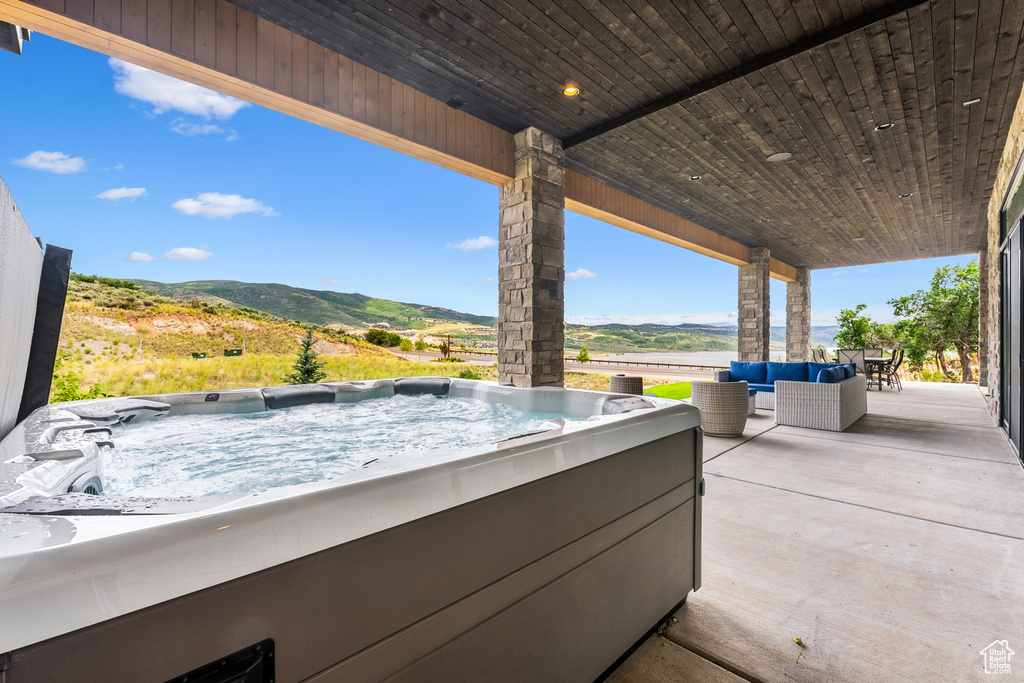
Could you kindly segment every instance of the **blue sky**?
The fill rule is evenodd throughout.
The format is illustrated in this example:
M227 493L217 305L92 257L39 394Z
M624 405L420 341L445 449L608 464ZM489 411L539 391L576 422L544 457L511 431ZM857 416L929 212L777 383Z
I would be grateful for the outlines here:
M73 269L85 273L173 282L201 279L228 279L350 292L483 314L497 314L497 187L293 118L219 95L36 33L21 57L0 51L0 80L8 97L0 112L0 172L34 233L47 242L74 250ZM573 322L730 322L736 307L736 267L569 212L566 216L566 317ZM969 256L816 271L812 273L813 323L832 324L839 309L865 302L876 319L888 319L887 299L925 287L937 265L971 260ZM773 322L784 322L785 284L772 279Z

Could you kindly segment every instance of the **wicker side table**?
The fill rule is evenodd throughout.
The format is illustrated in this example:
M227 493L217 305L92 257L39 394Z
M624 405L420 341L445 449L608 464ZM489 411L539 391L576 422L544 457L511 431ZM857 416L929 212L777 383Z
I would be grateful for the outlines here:
M734 437L742 435L747 419L749 407L749 398L748 384L745 380L737 382L694 382L692 386L692 404L700 410L703 429L706 435Z
M622 374L610 375L610 393L619 393L641 395L643 394L643 378L639 376L629 376Z

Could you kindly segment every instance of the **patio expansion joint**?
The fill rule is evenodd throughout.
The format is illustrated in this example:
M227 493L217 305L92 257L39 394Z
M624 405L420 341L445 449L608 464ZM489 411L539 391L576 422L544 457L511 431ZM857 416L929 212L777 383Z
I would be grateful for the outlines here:
M986 412L985 415L989 420L989 424L983 424L959 422L952 422L947 420L914 418L906 417L896 417L882 413L868 411L864 416L878 419L914 422L924 424L940 424L952 426L961 426L988 429L999 429L999 426L993 422Z
M708 459L703 461L704 465L734 450L740 446L744 445L773 430L778 426L774 425L744 440ZM714 439L718 437L710 437Z
M1024 537L1007 534L954 524L871 506L786 488L762 483L722 474L710 472L705 472L705 476L713 476L753 485L817 499L861 508L921 521L994 536L1006 538L1017 541L1024 541Z
M750 683L769 683L768 680L754 675L744 670L714 654L702 648L695 646L691 643L686 643L675 637L668 629L657 635L676 646L680 647L709 662Z
M936 453L935 451L886 445L885 448L888 450L927 454L945 457L957 458L967 460L1012 466L1024 466L1024 465L1019 459L1014 462L1007 462L1003 460L997 460L945 453ZM835 443L842 443L870 447L877 447L872 444L860 442L854 442L809 434L788 432L779 432L782 434L799 438L804 438Z

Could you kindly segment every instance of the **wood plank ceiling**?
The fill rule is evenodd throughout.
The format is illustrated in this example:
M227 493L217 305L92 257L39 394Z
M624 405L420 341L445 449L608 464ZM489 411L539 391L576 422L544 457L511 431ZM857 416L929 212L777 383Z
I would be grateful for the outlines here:
M567 165L749 246L768 246L773 256L793 265L822 268L979 252L985 242L988 202L1010 121L1024 80L1024 1L1011 0L931 0L568 148ZM566 139L734 71L897 4L889 0L412 0L232 0L235 4L439 99L460 98L466 112L511 132L533 125ZM579 86L582 94L570 99L560 93L568 82ZM767 160L780 151L793 155L786 161Z

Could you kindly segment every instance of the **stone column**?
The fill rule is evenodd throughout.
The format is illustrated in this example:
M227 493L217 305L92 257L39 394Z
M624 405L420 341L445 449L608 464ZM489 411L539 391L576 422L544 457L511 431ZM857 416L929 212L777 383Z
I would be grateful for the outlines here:
M769 359L770 309L770 249L758 247L750 249L751 264L739 266L738 301L738 360L743 361L765 361Z
M808 268L797 268L797 280L787 284L786 321L786 347L787 353L786 360L790 362L802 362L810 360L811 334L810 273Z
M978 362L977 372L979 386L988 387L988 349L989 291L989 267L987 250L982 250L979 254L978 262L979 270L979 329Z
M515 135L515 179L502 185L499 194L499 276L498 357L499 381L521 387L562 386L564 373L563 349L564 345L564 154L560 140L531 126Z

